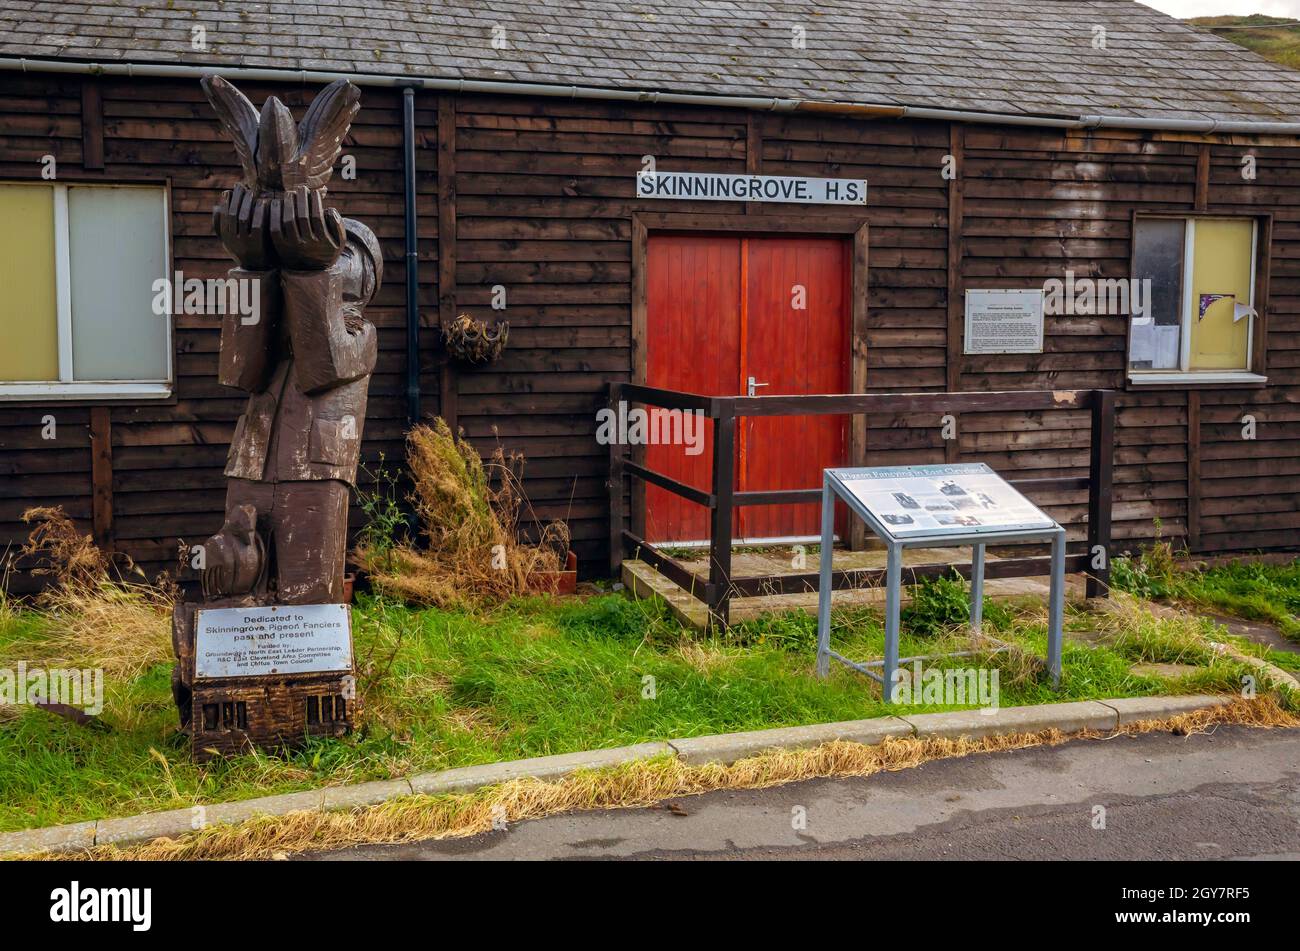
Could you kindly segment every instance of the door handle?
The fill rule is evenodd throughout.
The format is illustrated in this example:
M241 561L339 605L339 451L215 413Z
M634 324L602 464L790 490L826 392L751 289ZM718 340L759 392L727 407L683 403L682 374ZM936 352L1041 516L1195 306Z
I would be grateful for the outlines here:
M764 382L763 383L757 382L755 376L749 376L747 382L747 395L751 397L756 395L756 389L760 387L766 387L771 384Z

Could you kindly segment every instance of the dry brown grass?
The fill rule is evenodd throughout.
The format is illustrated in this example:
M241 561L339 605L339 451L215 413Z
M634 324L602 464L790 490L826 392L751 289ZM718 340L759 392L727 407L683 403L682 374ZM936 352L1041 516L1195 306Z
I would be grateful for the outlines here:
M446 607L478 607L537 589L540 573L561 570L569 548L569 533L562 521L541 525L538 544L520 542L520 517L527 512L530 522L539 525L522 490L522 455L507 456L499 446L485 464L466 441L453 435L444 420L436 419L433 426L418 425L407 435L407 460L414 486L411 498L428 543L427 550L403 544L379 556L363 548L356 552L357 561L365 566L376 590L416 603Z
M828 776L862 776L910 768L927 761L1056 744L1072 739L1164 731L1183 736L1207 732L1219 724L1232 723L1259 727L1298 726L1300 722L1270 698L1259 698L1163 719L1130 724L1113 734L1090 732L1066 734L1056 730L973 739L915 738L890 739L874 747L839 740L811 749L768 752L727 766L716 764L692 766L670 757L640 761L605 770L581 772L554 782L525 778L465 795L408 797L361 809L335 812L305 811L281 817L260 817L238 825L214 827L179 840L161 839L135 847L98 847L70 855L35 854L20 858L62 857L130 860L262 859L283 857L292 852L336 849L359 844L404 842L476 835L490 830L495 820L517 822L570 811L647 806L666 799L724 789L763 788Z
M735 661L736 655L728 653L711 646L702 645L697 641L684 639L677 645L676 653L679 658L699 673L706 675L712 674Z
M88 536L82 536L60 508L39 507L24 512L23 521L34 525L21 554L38 562L32 573L53 577L54 583L39 596L37 603L50 622L44 626L44 637L23 642L23 660L104 669L106 675L127 680L156 664L172 660L170 614L177 592L166 580L157 585L148 583L141 572L128 562L127 570L141 578L137 581L114 577L113 565Z
M90 535L82 535L60 507L32 507L23 512L22 521L33 526L20 554L37 560L31 572L34 576L53 576L60 586L93 586L107 579L110 566L108 559L94 543Z

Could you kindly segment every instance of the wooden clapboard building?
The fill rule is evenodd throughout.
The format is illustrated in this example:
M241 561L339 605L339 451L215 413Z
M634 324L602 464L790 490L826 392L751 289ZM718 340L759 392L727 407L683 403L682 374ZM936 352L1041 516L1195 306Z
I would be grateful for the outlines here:
M895 0L813 3L521 3L139 0L126 4L0 0L0 545L21 541L26 507L59 504L102 543L155 570L173 564L177 539L200 540L221 526L226 451L245 400L216 382L219 319L200 313L158 318L149 306L158 277L220 278L230 264L211 230L210 206L238 174L233 151L198 85L203 72L219 71L257 102L274 93L299 114L322 84L344 75L362 87L362 105L330 189L338 208L375 229L387 260L385 286L367 313L381 330L364 457L397 459L409 420L443 414L486 450L498 442L528 456L527 488L540 518L567 518L584 565L597 569L609 553L610 452L595 436L610 380L707 393L905 392L1113 389L1117 402L1112 508L1114 538L1125 544L1161 533L1202 553L1295 546L1300 518L1300 75L1128 0L964 0L940 6ZM1053 478L1088 470L1088 411L998 411L996 402L954 417L956 439L945 439L939 413L878 412L852 426L835 417L756 419L736 431L740 489L808 488L824 464L984 461L1003 471ZM1150 309L1133 321L1129 304L1091 309L1079 292L1045 320L1040 352L971 352L965 329L967 291L1075 289L1135 277L1152 279ZM796 195L757 186L741 198L637 196L638 171L867 181L866 203L782 201ZM450 362L438 328L460 313L511 324L505 353L483 368ZM652 541L699 538L705 515L653 490L627 509ZM811 506L742 510L736 533L749 539L808 535ZM1082 539L1086 489L1038 497ZM660 468L703 486L710 453L660 459Z

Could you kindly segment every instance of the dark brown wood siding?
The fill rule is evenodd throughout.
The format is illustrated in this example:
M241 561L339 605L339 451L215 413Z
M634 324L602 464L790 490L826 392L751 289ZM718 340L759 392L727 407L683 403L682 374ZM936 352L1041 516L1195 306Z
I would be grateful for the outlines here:
M83 80L98 85L102 107L103 170L83 167L80 77L0 75L0 178L39 180L41 155L56 155L59 181L153 180L170 183L173 268L188 278L222 277L232 265L211 232L211 208L221 192L239 177L233 151L196 82ZM219 321L209 316L177 315L174 319L176 388L172 401L108 403L111 438L111 545L151 572L175 565L179 538L198 543L220 527L224 505L224 466L228 443L246 398L216 382ZM400 460L406 423L405 276L401 90L366 89L362 109L342 150L356 160L356 179L333 178L329 193L343 214L363 220L379 237L385 260L384 284L366 314L379 328L380 356L372 383L362 460L373 469L381 453ZM30 505L59 504L90 534L94 529L89 407L70 403L24 404L0 402L0 546L18 544L27 535L19 516ZM426 410L438 413L437 332L437 103L431 94L417 98L420 275L422 312L428 329L422 333L422 385ZM249 83L240 86L256 103L277 94L299 117L317 88ZM41 421L48 413L58 421L58 440L41 440Z
M527 455L526 485L538 517L568 519L583 562L602 563L608 538L607 453L593 438L605 381L631 379L636 358L631 323L633 212L749 214L761 233L765 215L861 215L861 209L634 199L633 179L648 155L664 169L867 178L870 182L867 386L877 391L1120 388L1114 534L1122 543L1151 538L1157 518L1166 537L1195 538L1205 551L1293 546L1300 513L1295 481L1300 474L1300 150L1294 143L1217 140L1212 144L1154 133L1092 132L753 113L735 110L421 93L417 97L422 389L425 414L439 414L444 381L456 397L456 420L483 452L499 445ZM1125 390L1125 317L1049 317L1042 355L961 356L960 295L965 288L1033 287L1070 269L1078 276L1127 278L1134 209L1193 211L1199 199L1210 210L1272 215L1267 389ZM56 504L151 570L173 563L177 537L198 542L220 526L226 446L244 400L215 382L218 327L210 317L176 318L177 395L168 403L111 404L106 422L86 405L0 403L0 546L26 536L19 515L31 504ZM42 155L55 154L62 179L156 179L171 182L174 267L189 277L220 277L230 264L210 231L210 206L237 174L231 149L195 82L0 75L0 178L37 180ZM399 459L406 414L401 91L368 87L344 153L356 157L356 180L333 179L330 193L343 213L366 221L380 238L386 261L384 288L368 313L380 329L381 356L372 386L364 459ZM976 459L1027 475L1085 474L1088 460L1086 414L1055 412L1024 417L985 412L960 418L956 444L943 441L940 420L902 415L867 421L868 461L874 464ZM498 364L443 377L437 328L441 310L511 321L510 345ZM1086 496L1076 493L1041 500L1082 539ZM255 103L274 92L299 113L316 89L292 84L247 84ZM439 262L439 218L454 225L454 254ZM111 454L93 465L92 430L111 442ZM1248 149L1257 156L1257 179L1242 179L1240 159ZM41 419L51 413L58 420L58 439L41 439ZM1241 441L1241 417L1256 417L1258 440ZM456 174L439 181L439 141ZM946 156L955 156L956 180L942 175Z

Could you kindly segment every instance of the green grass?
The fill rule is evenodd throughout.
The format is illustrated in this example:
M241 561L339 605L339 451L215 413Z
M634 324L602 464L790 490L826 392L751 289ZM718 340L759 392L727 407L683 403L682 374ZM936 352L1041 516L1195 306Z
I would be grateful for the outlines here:
M1287 26L1282 24L1293 23L1296 18L1277 18L1257 14L1249 16L1222 16L1194 18L1188 22L1203 28L1213 27L1216 35L1249 49L1260 55L1292 68L1300 68L1300 26Z
M1115 586L1145 598L1175 601L1239 617L1271 623L1288 639L1300 641L1300 558L1288 564L1266 564L1241 561L1199 570L1179 570L1174 567L1166 547L1156 546L1135 559L1115 559L1111 580Z
M169 694L169 664L158 664L129 682L109 683L104 718L114 729L104 734L28 708L13 708L0 723L0 831L186 806L445 768L680 737L879 716L891 712L863 677L835 665L826 682L815 679L815 619L802 613L768 617L710 639L691 635L650 604L603 594L589 598L516 600L488 613L416 610L361 596L353 616L365 709L363 727L350 738L314 742L302 751L286 755L250 754L201 766L191 763ZM1059 694L1014 655L953 659L949 666L999 666L1002 706L1080 699L1237 688L1241 666L1200 650L1183 620L1162 621L1138 614L1115 645L1092 647L1066 640L1064 681ZM900 645L905 656L957 647L962 635L948 628L960 591L938 585L920 590ZM988 602L985 621L997 635L1038 655L1046 649L1042 605L1014 607ZM880 618L866 609L836 613L835 647L848 657L879 657L884 646ZM48 622L42 615L0 603L0 665L14 665ZM1128 669L1135 661L1174 657L1208 665L1196 676L1175 681L1136 676ZM1080 630L1095 626L1094 618L1073 607L1067 623Z
M1228 614L1272 623L1289 639L1300 640L1300 559L1287 565L1267 565L1239 562L1187 575L1184 583L1185 597L1189 600L1219 609Z

